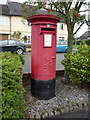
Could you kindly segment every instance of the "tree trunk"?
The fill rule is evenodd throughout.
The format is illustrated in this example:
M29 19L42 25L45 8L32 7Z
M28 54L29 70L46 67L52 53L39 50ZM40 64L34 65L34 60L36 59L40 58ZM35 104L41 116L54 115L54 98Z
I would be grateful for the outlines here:
M68 33L68 48L67 53L72 54L73 46L73 31L74 27L71 26L69 22L67 25Z

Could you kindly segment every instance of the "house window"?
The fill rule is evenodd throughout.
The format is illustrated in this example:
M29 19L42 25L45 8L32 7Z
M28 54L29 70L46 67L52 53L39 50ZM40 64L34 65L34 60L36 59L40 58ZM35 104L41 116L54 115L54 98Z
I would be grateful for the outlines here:
M0 16L0 25L9 25L10 23L10 18L7 16Z
M65 37L59 37L59 41L64 41L65 39Z
M60 29L63 30L64 28L64 24L60 24Z
M30 36L24 36L24 43L27 44L31 44L31 40Z

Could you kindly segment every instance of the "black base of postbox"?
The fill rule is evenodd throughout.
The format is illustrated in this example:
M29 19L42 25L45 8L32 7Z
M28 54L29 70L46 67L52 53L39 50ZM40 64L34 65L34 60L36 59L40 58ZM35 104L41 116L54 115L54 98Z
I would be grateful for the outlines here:
M39 99L46 100L50 99L51 98L55 97L55 79L49 80L36 80L31 78L31 92L33 96Z

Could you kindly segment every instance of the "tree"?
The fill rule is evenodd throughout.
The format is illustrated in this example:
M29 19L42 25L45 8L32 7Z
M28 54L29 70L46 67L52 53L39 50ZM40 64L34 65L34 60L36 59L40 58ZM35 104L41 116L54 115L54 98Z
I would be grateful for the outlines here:
M35 14L35 13L38 9L43 8L47 10L48 12L48 13L52 14L53 13L57 13L57 16L61 18L62 19L64 19L64 21L67 25L68 35L68 53L72 53L73 44L73 40L74 36L85 22L85 15L81 15L80 12L80 8L83 7L81 6L85 4L85 0L80 0L83 2L79 2L79 0L76 1L78 2L74 2L74 0L71 1L73 2L53 2L56 0L51 0L47 2L29 2L28 7L26 7L24 6L28 3L26 1L23 5L25 18L26 17L27 17L28 14L29 17L31 12L31 15ZM79 26L75 32L74 30L76 23L80 25ZM26 14L27 12L27 15Z
M11 36L12 39L21 40L22 39L21 36L21 32L19 31L15 31L17 32L14 32Z

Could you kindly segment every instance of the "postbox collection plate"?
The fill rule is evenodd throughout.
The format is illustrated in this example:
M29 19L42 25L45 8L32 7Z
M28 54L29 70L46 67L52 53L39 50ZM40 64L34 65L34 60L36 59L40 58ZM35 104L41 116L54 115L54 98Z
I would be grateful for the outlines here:
M52 34L44 34L44 47L52 47Z

